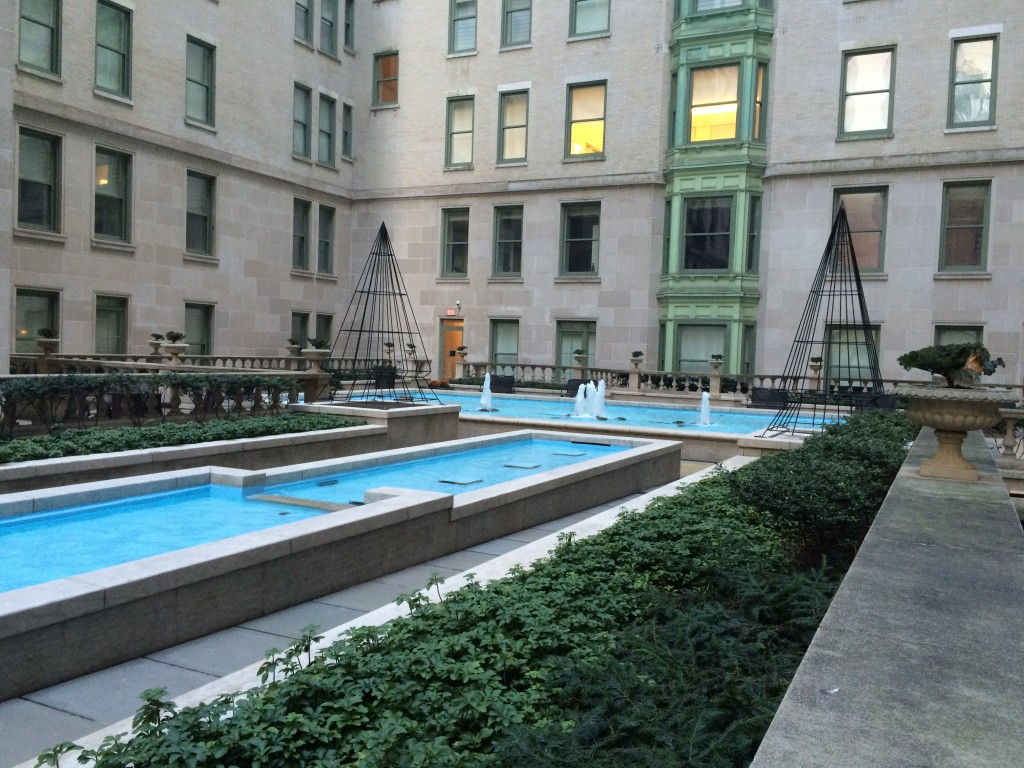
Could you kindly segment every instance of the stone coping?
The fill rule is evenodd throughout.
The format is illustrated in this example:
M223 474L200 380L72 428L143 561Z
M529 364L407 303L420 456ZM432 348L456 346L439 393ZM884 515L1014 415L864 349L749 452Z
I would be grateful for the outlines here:
M981 470L977 483L921 477L917 471L922 459L934 453L937 442L931 428L922 430L819 628L754 759L751 768L863 768L869 766L933 766L945 768L1003 768L1020 763L1024 747L1024 673L1019 662L1024 645L1024 533L981 432L970 432L964 444L965 457Z

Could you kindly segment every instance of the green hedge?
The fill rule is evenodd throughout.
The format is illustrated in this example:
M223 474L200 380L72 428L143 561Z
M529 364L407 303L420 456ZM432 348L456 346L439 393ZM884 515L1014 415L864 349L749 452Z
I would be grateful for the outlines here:
M55 431L45 436L11 439L0 443L0 464L16 462L151 448L333 429L361 425L364 421L334 415L286 413L281 415L223 419L204 422L168 423L139 427L91 428Z
M421 594L404 597L412 614L379 627L356 628L321 654L310 652L314 628L288 650L271 654L262 668L265 686L179 711L157 690L146 691L131 740L111 736L100 749L83 753L101 768L134 765L354 766L404 768L491 766L741 766L749 762L842 576L829 563L809 567L793 555L805 535L794 525L780 524L771 509L737 500L732 478L723 473L625 516L600 534L580 542L565 536L551 557L485 586L473 583L432 604ZM906 449L902 433L884 420L855 418L792 455L826 452L844 477L865 461L861 440L875 441L892 457ZM70 744L43 754L43 764L54 764ZM799 496L802 474L787 477ZM876 508L885 494L880 487L871 492Z

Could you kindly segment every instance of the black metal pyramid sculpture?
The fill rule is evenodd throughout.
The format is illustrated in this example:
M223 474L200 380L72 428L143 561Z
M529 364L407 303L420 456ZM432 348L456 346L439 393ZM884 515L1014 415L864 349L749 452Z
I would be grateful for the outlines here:
M343 397L345 401L441 402L427 382L430 362L386 228L382 222L335 341L335 349L343 338L344 344L339 357L347 369L336 372L339 378L352 380Z
M893 407L896 398L884 392L878 360L877 342L870 321L845 208L840 206L801 318L784 370L781 386L771 392L780 410L761 436L768 436L785 432L815 432L824 424L838 420L855 409L873 407Z

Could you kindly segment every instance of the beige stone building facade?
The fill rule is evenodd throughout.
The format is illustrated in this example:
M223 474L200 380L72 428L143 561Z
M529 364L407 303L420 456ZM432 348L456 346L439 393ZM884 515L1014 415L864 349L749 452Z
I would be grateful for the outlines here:
M831 218L842 200L850 218L871 321L877 332L883 377L910 376L895 363L902 352L936 343L978 339L1007 363L992 381L1020 383L1024 292L1021 244L1024 239L1024 121L1024 88L1016 74L1024 65L1020 34L1024 6L1013 0L986 2L879 0L781 0L777 3L765 196L758 354L758 370L781 370L796 330L797 322L827 240ZM837 341L845 334L842 327L829 330Z
M522 0L251 0L242 4L201 0L143 3L126 0L18 0L0 7L0 217L0 331L9 338L0 355L32 350L39 327L54 327L63 352L144 353L150 332L185 331L194 352L222 355L281 355L289 337L334 336L381 221L386 223L436 375L454 345L468 345L472 359L547 364L563 362L581 346L595 365L625 367L632 349L653 350L657 340L656 288L663 244L666 53L672 11L668 0L529 2Z

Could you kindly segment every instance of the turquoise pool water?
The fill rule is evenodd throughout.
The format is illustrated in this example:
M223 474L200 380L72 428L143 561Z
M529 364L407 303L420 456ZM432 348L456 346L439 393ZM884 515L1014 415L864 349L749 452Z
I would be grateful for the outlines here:
M265 494L344 504L360 503L367 488L390 486L457 494L625 450L626 447L554 440L524 439L356 470L326 475L307 480L242 489L208 485L190 489L134 496L96 504L70 506L50 511L0 519L0 592L85 573L180 549L272 527L323 514L340 514L292 504L263 501L250 496Z
M574 402L572 398L552 399L534 399L494 395L492 401L493 412L480 411L480 394L452 393L434 390L443 404L462 406L462 412L475 418L507 418L547 420L574 424L584 428L588 422L612 426L670 429L688 432L695 431L728 434L749 434L762 432L772 420L773 414L730 412L711 410L711 425L700 425L699 408L687 408L672 406L652 406L625 404L614 401L606 401L607 420L595 422L593 418L573 416ZM801 420L799 425L808 429L821 428L821 421Z
M541 439L530 439L404 462L398 467L377 467L328 475L314 479L265 486L264 493L321 501L361 502L364 489L382 486L391 486L456 494L562 467L624 450L623 446Z

